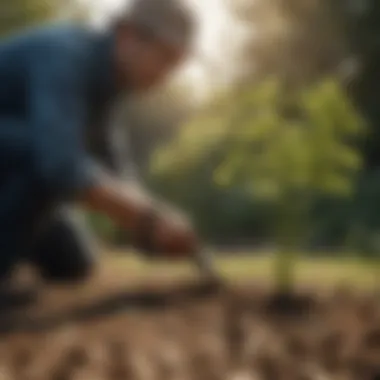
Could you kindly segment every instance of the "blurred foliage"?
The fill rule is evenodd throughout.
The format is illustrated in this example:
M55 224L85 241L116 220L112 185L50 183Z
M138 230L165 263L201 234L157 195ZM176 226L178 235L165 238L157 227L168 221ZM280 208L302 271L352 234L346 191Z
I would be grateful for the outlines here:
M6 35L10 33L16 32L26 27L33 26L51 19L57 16L59 5L58 0L54 1L54 0L49 1L43 0L0 0L0 18L1 16L0 31L1 35Z
M124 110L124 119L128 129L130 138L133 143L133 156L140 170L140 173L144 178L149 167L150 154L159 146L169 141L178 129L178 127L192 110L191 100L188 88L183 85L176 82L171 82L157 90L144 96L134 97L130 97Z
M219 242L266 242L272 235L271 221L276 212L269 201L257 196L253 198L246 187L238 186L239 172L234 170L234 179L228 188L217 187L213 179L215 175L215 168L221 165L226 145L231 137L223 133L221 123L227 130L230 120L226 115L235 115L234 129L238 123L235 119L246 118L245 114L251 112L249 105L245 107L241 101L233 101L236 94L251 93L252 86L257 86L263 79L274 74L285 87L287 99L302 88L308 87L321 94L315 109L323 106L326 112L314 111L316 121L313 125L318 126L331 116L330 107L336 107L338 124L344 125L350 119L355 124L356 117L350 118L355 112L360 113L368 127L365 138L350 138L350 144L336 145L339 140L327 145L324 141L333 130L315 128L313 137L303 145L320 150L321 161L313 164L320 166L307 173L312 164L306 160L300 165L293 164L297 170L286 176L286 181L309 183L314 178L314 184L323 186L320 190L315 185L310 197L314 199L310 214L307 239L311 247L325 247L349 245L355 240L348 238L356 224L365 230L373 230L372 226L380 224L380 218L375 211L380 202L375 195L379 161L379 112L378 61L379 57L378 30L380 23L380 6L376 0L362 1L314 1L290 0L269 2L230 1L230 8L245 25L251 35L246 41L239 59L234 60L237 69L242 71L241 79L237 84L237 90L229 95L230 102L216 101L199 121L191 121L185 129L196 144L178 147L175 157L168 152L162 153L160 158L154 157L155 169L162 164L159 180L154 176L151 182L158 190L191 211L207 237ZM287 140L287 149L277 156L277 161L296 144L296 140L303 141L310 135L302 132L302 123L289 117L286 132L272 133ZM246 152L236 152L234 159L226 161L225 165L254 171L272 164L264 160L271 154L261 149L261 161L245 160ZM358 167L360 163L359 157L352 148L359 148L364 161L364 167L354 183L342 166ZM313 149L293 150L293 161L302 162L301 157L311 160ZM256 181L252 187L256 193L276 191L276 187L267 181L258 186ZM175 181L163 168L166 155L166 161L174 160L177 169L173 170ZM342 87L329 92L332 81L317 85L326 76L342 83ZM324 171L329 165L329 159L336 163L339 170ZM339 106L337 100L328 106L322 103L330 103L335 90L336 99L344 99ZM264 133L256 126L248 129L250 133L257 134ZM280 137L264 147L274 149ZM338 196L339 191L345 192L351 190L351 197ZM327 182L317 171L322 169L323 177L331 177ZM259 152L255 151L248 156L257 158ZM219 179L229 170L219 171ZM203 137L196 139L199 132ZM322 99L325 90L326 100Z
M107 242L116 242L117 238L117 231L116 227L113 222L104 216L104 215L93 212L86 212L86 218L90 226L97 232L98 236L102 241Z
M353 145L348 143L355 139L362 129L363 123L349 104L344 94L333 80L327 80L299 93L288 94L277 82L267 82L264 86L256 87L243 96L243 108L237 111L236 116L246 115L239 123L231 123L233 133L229 134L229 147L225 159L216 172L216 179L219 184L229 185L233 184L241 186L251 192L255 198L279 201L290 192L300 193L311 192L327 193L340 196L350 192L352 183L351 172L360 169L361 160Z
M4 36L31 27L36 26L42 23L49 22L53 20L61 20L63 19L78 20L82 21L88 18L89 10L83 3L76 0L69 0L65 1L61 0L0 0L0 17L1 21L0 26L0 35Z
M380 46L379 42L380 24L380 4L377 0L359 1L348 1L341 0L331 5L333 7L336 20L339 20L343 27L351 51L357 63L357 69L354 76L347 86L349 92L362 112L368 120L371 126L371 134L367 140L363 147L367 163L367 170L376 169L380 164L380 156L378 147L380 143L380 131L379 127L380 117L380 88L379 84Z
M302 86L306 83L317 80L324 76L333 75L340 75L341 63L350 55L346 37L341 22L337 22L337 17L331 9L331 3L336 3L328 0L311 1L297 0L278 0L270 1L260 0L253 2L248 1L230 0L230 10L245 26L249 36L241 50L241 55L234 64L244 70L241 79L241 83L250 82L260 80L268 75L275 75L282 78L291 87Z
M193 212L196 219L216 228L225 222L224 232L230 235L228 226L232 226L231 218L226 218L222 210L228 206L238 218L243 209L253 210L248 205L259 204L267 206L268 234L280 248L277 276L282 286L289 285L292 278L292 258L289 252L296 252L309 236L308 228L312 210L317 200L323 197L349 198L353 193L356 176L363 164L354 142L365 133L364 122L354 109L337 81L328 78L314 85L292 92L278 80L270 80L219 100L220 104L214 104L203 117L197 118L181 129L179 136L161 150L153 157L152 172L161 179L168 197L180 196L176 200ZM238 202L228 201L228 196L239 192L246 201L237 209ZM245 230L251 235L257 232L254 224Z

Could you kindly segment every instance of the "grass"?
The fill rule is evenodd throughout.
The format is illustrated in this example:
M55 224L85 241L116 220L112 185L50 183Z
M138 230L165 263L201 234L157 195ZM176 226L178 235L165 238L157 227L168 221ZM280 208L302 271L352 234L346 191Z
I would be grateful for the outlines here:
M343 284L351 285L356 288L366 288L380 285L380 260L376 265L372 263L366 263L356 258L308 258L302 257L298 260L295 271L297 284L316 284L323 287L331 287ZM248 255L237 254L226 257L220 257L216 259L215 264L220 274L227 280L233 282L254 282L258 281L271 282L274 259L273 255L248 256ZM159 262L151 263L143 261L137 255L125 254L117 254L106 262L116 272L121 271L124 275L141 278L182 278L196 274L196 270L188 263L177 263Z

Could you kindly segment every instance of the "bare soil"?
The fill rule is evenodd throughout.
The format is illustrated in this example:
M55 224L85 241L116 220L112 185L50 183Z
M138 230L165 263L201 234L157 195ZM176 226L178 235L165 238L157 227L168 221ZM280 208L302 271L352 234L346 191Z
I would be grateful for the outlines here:
M67 289L51 289L43 291L33 305L17 310L2 312L0 320L0 378L23 380L124 380L325 380L380 380L380 297L375 294L356 293L346 289L340 289L331 293L305 292L291 296L279 295L255 285L233 286L217 289L194 283L165 282L137 283L124 284L122 279L100 276L84 286Z

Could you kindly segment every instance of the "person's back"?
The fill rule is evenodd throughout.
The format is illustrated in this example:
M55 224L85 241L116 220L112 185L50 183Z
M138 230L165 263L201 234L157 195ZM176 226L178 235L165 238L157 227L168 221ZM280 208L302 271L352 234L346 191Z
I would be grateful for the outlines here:
M50 64L55 64L49 61L49 49L55 48L57 51L62 50L62 55L66 55L70 44L71 50L75 49L75 44L82 39L84 34L80 28L64 26L48 26L35 29L29 29L18 34L9 36L0 42L0 80L2 84L0 88L0 110L2 114L7 113L11 115L27 115L28 99L33 72L36 68L35 65L39 64L46 68Z
M31 29L26 32L7 38L0 42L0 80L2 84L0 88L0 114L21 119L32 119L33 104L47 92L71 91L73 96L79 97L84 104L82 108L86 115L83 119L89 147L92 145L100 151L105 151L109 148L105 145L106 119L110 106L117 95L114 84L109 79L109 55L111 47L110 36L106 33L97 32L91 29L72 24L60 24ZM60 84L58 75L67 88L57 88ZM65 123L65 127L70 128L68 114ZM40 83L43 76L45 83ZM47 109L49 104L45 101Z
M24 46L29 44L29 36L22 35L8 39L0 43L0 83L2 84L0 87L0 112L4 115L26 115L27 77L28 58Z

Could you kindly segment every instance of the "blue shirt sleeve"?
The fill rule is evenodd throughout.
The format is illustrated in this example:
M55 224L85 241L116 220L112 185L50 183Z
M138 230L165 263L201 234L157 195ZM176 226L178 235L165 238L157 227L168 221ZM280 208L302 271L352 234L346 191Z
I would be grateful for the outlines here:
M52 46L43 47L31 64L29 97L30 103L30 121L32 125L32 154L35 173L38 179L48 192L59 198L72 198L94 185L98 178L98 167L86 153L84 141L84 125L86 121L86 110L83 80L84 73L80 69L80 62L76 58L74 53L62 46Z

